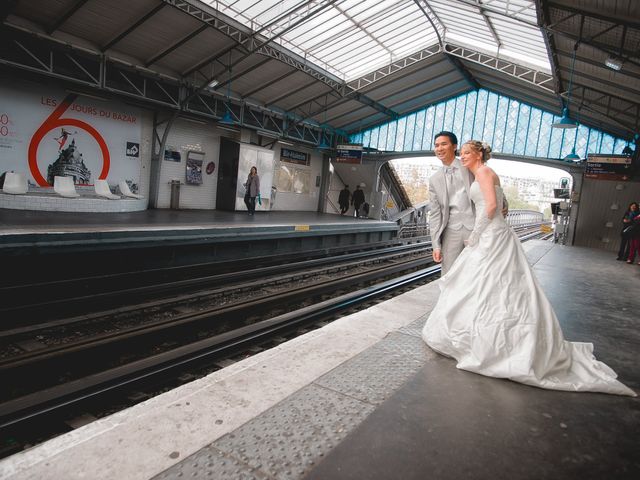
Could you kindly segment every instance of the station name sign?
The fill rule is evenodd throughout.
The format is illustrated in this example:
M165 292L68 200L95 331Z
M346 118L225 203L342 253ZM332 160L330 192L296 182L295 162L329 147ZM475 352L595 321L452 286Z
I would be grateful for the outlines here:
M286 148L282 148L280 154L280 160L285 162L308 166L310 165L310 159L308 154L304 152L297 151Z
M629 156L621 155L603 155L589 154L587 160L585 175L586 178L610 180L628 180L631 176L632 164L632 160Z
M363 148L362 144L344 144L342 145L337 145L336 150L336 163L361 164L362 162L362 154Z

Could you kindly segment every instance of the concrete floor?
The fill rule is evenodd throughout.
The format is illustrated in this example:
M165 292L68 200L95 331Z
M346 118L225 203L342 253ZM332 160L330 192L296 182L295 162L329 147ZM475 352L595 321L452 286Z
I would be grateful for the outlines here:
M548 391L503 380L492 379L456 369L453 360L439 356L424 365L409 381L370 415L305 478L309 480L332 479L443 479L640 479L640 399L602 394ZM640 370L638 363L640 344L640 267L616 261L611 253L582 248L556 247L535 264L536 274L555 308L567 340L594 342L596 357L615 369L623 383L640 392Z

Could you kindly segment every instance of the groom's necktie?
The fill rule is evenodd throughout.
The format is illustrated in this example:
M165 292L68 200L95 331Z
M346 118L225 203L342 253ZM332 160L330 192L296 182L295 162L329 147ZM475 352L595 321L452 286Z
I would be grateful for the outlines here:
M451 190L451 188L455 188L455 182L454 178L455 172L458 168L454 166L447 166L449 167L445 167L445 175L447 183L447 185Z

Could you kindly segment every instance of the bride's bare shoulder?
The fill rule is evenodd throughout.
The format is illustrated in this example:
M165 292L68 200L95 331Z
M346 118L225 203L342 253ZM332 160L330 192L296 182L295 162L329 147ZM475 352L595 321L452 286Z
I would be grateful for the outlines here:
M487 182L492 183L496 185L500 185L500 180L495 171L486 165L481 165L477 170L475 176L478 181L483 180Z

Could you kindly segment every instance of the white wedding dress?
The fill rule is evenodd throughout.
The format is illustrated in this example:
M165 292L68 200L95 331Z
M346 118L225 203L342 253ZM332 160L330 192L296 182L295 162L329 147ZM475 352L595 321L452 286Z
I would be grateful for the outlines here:
M507 379L541 388L572 391L587 391L636 396L634 392L616 379L616 373L593 356L593 344L566 341L552 307L537 281L516 235L497 211L475 245L466 247L449 271L440 281L441 294L423 329L422 336L426 343L437 352L455 358L458 368L488 376ZM486 215L483 196L478 183L474 181L469 192L478 215ZM502 188L496 185L497 205L502 205Z

